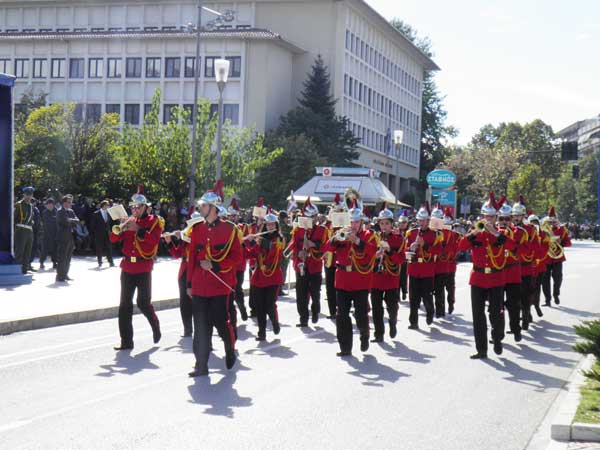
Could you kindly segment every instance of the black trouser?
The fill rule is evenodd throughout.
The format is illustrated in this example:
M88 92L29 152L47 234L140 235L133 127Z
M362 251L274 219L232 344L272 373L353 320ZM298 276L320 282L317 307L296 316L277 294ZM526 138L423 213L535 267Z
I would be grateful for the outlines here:
M401 266L400 277L400 284L399 288L404 298L407 294L408 290L408 282L407 267L407 263L403 262Z
M368 299L368 290L348 291L337 289L337 306L336 327L338 343L342 352L351 352L353 343L352 334L352 324L350 316L350 310L354 302L354 313L357 327L360 332L361 340L369 340L369 325L368 312L369 308Z
M336 269L335 265L329 268L325 267L325 273L326 293L329 312L330 316L335 317L336 313L336 301L337 303L336 295L337 297L335 286L335 275Z
M478 354L487 354L487 350L488 342L487 337L486 300L489 300L489 318L492 330L492 338L494 342L500 342L504 337L503 302L503 286L491 288L484 288L476 286L471 286L471 299L473 322L474 334L476 347Z
M560 294L560 290L562 283L563 276L562 271L563 266L562 262L555 262L553 263L547 264L542 284L543 290L544 295L546 303L550 303L552 297L555 299L559 298ZM553 282L552 291L551 289L551 278Z
M533 295L533 300L532 304L535 305L539 306L540 304L541 293L543 280L545 276L546 272L540 272L542 273L538 273L535 279L535 287Z
M190 297L187 293L187 278L186 280L187 271L184 271L178 281L180 304L180 312L184 329L184 334L191 334L193 329L192 324L192 301Z
M385 332L384 319L383 302L385 301L388 314L390 327L395 326L397 322L398 311L399 305L398 290L394 288L394 289L387 290L371 289L371 302L374 327L374 334L375 338L383 338Z
M409 304L410 308L409 321L411 326L418 326L418 312L422 301L425 306L427 318L429 321L433 320L434 310L433 299L434 277L422 278L411 277L409 284Z
M54 266L58 265L57 264L57 252L56 250L57 244L55 239L49 237L45 237L43 241L40 256L40 264L44 264L49 255L51 260Z
M445 315L445 290L448 274L446 273L440 273L435 275L434 280L435 313L437 315L435 316L440 317Z
M108 236L103 231L103 233L96 235L95 242L95 246L98 264L101 264L103 255L105 255L109 264L113 264L112 248L112 244Z
M309 295L312 300L311 311L314 314L320 314L320 294L322 279L322 274L320 273L308 274L308 271L302 276L300 272L296 272L296 297L297 309L300 319L300 324L307 324L309 316Z
M195 356L197 370L207 370L211 343L212 327L216 327L219 335L223 341L226 353L229 354L234 351L235 341L233 328L229 320L229 313L228 309L231 295L221 295L223 296L207 297L192 296L192 308L194 328L193 349Z
M32 252L33 240L33 231L31 230L20 227L16 227L14 237L14 254L15 260L22 268L22 272L25 273L30 265L30 260Z
M151 272L147 272L136 274L127 273L122 271L120 279L121 281L121 292L118 318L121 343L125 346L129 346L133 345L133 327L132 323L133 309L133 296L137 288L137 297L136 302L138 307L149 323L153 332L160 330L159 322L151 302Z
M522 322L522 326L524 329L528 327L530 321L530 317L531 313L530 308L533 302L533 298L535 290L535 284L536 278L532 276L528 275L522 277L521 288L520 292L521 298Z
M266 335L266 320L267 314L273 326L278 323L278 315L276 301L280 286L275 284L274 286L260 287L255 287L257 320L258 324L258 336L264 338Z
M245 270L241 270L236 272L236 279L235 296L235 301L240 310L241 311L245 309L244 300L243 281L244 283Z
M522 304L521 293L521 283L511 283L505 285L504 289L505 297L505 305L508 312L509 320L509 327L510 331L516 334L521 333L521 326L520 321Z
M68 238L67 240L59 240L57 243L57 273L56 278L59 280L64 280L67 278L70 267L70 264L74 247L74 243L72 238Z
M249 296L249 306L251 315L256 312L255 292L252 285L250 285ZM249 280L250 278L251 280L254 269L253 267L249 267Z
M235 297L234 293L231 293L228 297L228 303L229 301L228 310L229 318L232 328L233 328L236 339L237 339L237 310L235 301Z
M456 273L457 272L453 271L446 274L445 287L447 294L446 298L448 305L455 305L455 295Z

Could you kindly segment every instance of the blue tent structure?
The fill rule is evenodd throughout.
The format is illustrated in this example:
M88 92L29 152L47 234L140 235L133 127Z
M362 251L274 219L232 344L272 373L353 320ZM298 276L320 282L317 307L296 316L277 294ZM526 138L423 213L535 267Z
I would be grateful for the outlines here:
M13 223L14 199L13 195L14 189L13 156L13 88L17 77L0 73L0 286L10 286L31 283L31 276L22 274L20 265L15 264L13 255L14 245L14 230Z

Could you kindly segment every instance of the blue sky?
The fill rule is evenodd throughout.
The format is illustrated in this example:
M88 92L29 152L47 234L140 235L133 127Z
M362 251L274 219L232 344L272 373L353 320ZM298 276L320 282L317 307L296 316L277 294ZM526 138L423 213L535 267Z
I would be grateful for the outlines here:
M429 37L433 44L434 58L442 70L435 76L445 100L449 123L454 125L461 131L456 143L465 143L486 123L496 124L505 121L527 122L539 118L550 124L557 131L573 122L600 114L600 0L365 0L385 18L400 18L417 29L420 35Z

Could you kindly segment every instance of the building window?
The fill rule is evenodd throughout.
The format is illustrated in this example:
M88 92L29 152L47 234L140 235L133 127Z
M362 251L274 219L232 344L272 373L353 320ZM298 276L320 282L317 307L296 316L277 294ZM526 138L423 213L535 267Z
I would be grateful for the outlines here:
M122 28L120 27L109 27L108 30L110 32L118 32L122 30Z
M253 27L250 25L236 25L236 29L250 29Z
M195 57L186 57L185 60L184 77L189 78L191 78L195 76L194 68L195 66Z
M103 73L103 59L101 58L90 58L89 61L89 68L88 77L91 78L101 78Z
M94 32L100 32L104 31L104 28L102 27L98 27L94 28L91 28L91 31Z
M84 59L82 58L71 58L69 64L70 62L69 78L84 78Z
M86 109L86 121L90 123L95 123L99 122L101 115L101 105L99 104L87 104Z
M225 59L229 61L230 62L229 75L230 78L239 78L241 75L241 58L240 56L236 56L234 57L226 57Z
M33 78L46 78L47 76L47 60L45 59L34 59L33 62Z
M88 30L85 28L74 28L73 31L76 32L85 32ZM69 29L65 30L68 31L68 30Z
M76 104L74 109L73 112L73 117L76 122L83 122L84 106L85 105L77 103L79 104Z
M107 104L106 107L106 113L108 114L112 114L112 113L120 115L120 104Z
M177 57L169 57L165 59L165 78L180 78L180 72L181 58Z
M146 58L146 78L160 78L161 70L161 58Z
M133 125L139 125L140 121L140 104L125 104L125 115L124 122Z
M110 78L120 78L121 76L121 59L119 58L108 58L107 65L107 77Z
M142 58L138 57L131 57L126 59L126 78L141 78L142 62Z
M139 27L126 27L126 31L130 32L133 31L138 31L142 29Z
M0 59L0 72L3 73L11 73L12 71L10 68L10 59Z
M175 26L162 26L162 30L165 31L174 31L178 28Z
M150 112L152 108L152 104L144 104L144 120L146 117Z
M232 125L239 125L239 104L223 104L223 112L222 123L225 123L228 119ZM218 104L211 104L210 111L210 115L218 115Z
M155 26L146 26L145 28L144 26L144 31L158 31L159 29L159 27Z
M173 104L164 104L163 107L163 123L166 124L173 119L174 108L178 106L179 105Z
M28 78L29 76L29 60L27 59L16 59L15 62L15 66L14 75L18 78Z
M63 59L52 59L51 62L51 78L64 78L65 76L65 60Z
M214 78L215 74L214 69L214 61L220 58L216 57L206 57L205 60L205 67L204 74L205 78Z

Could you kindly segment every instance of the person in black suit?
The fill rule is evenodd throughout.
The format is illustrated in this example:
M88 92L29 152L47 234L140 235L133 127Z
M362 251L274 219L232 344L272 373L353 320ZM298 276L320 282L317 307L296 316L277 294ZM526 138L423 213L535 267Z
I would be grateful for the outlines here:
M74 240L73 233L75 225L80 222L72 208L72 203L73 197L70 195L65 195L62 199L62 207L57 213L57 256L58 262L56 280L58 282L64 282L73 280L68 275L72 255L74 247Z
M112 223L111 218L108 212L109 204L108 200L103 200L100 204L100 209L93 213L92 230L95 237L95 245L97 258L99 268L103 264L102 260L103 254L106 254L107 261L109 262L110 267L114 267L112 252L112 245L109 239Z

